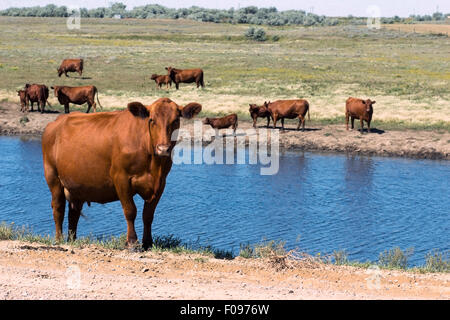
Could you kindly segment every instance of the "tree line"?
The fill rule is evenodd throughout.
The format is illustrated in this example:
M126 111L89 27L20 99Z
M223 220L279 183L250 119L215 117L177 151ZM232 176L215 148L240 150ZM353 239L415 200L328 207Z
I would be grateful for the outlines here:
M51 4L42 7L38 6L32 7L13 7L0 11L0 15L5 16L40 17L68 17L74 14L79 13L82 18L111 18L117 16L124 18L129 18L150 19L154 18L169 19L187 19L204 22L282 26L287 25L320 26L331 26L343 23L348 24L366 24L365 17L356 17L350 16L343 18L339 18L327 17L323 15L318 15L301 10L296 10L278 11L275 7L263 8L252 6L236 9L232 8L227 10L221 9L210 9L193 6L189 8L174 9L155 4L134 7L133 9L127 10L126 5L122 3L114 3L107 7L102 7L91 9L81 8L77 10L72 9L65 6L58 6ZM439 12L437 12L432 15L412 15L408 18L392 17L394 18L381 18L382 23L426 21L438 21L445 20L449 14L445 15Z

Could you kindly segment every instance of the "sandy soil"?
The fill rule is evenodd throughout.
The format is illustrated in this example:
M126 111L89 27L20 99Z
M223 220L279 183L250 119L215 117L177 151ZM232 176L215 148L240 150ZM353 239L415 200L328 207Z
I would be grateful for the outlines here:
M176 254L165 252L137 252L110 250L95 247L77 248L25 243L16 241L0 241L0 299L450 299L450 274L417 274L410 272L365 269L300 262L291 265L281 270L279 265L268 260L236 258L232 260L220 260L196 254Z
M296 124L292 123L286 124L287 130L280 133L280 146L282 150L303 151L341 152L355 154L408 157L413 158L442 159L450 160L450 133L443 130L433 131L418 131L414 130L392 131L385 131L375 128L371 134L360 134L358 130L350 131L345 131L345 125L311 125L307 123L305 132L299 132L295 130ZM7 135L41 135L47 123L55 119L60 113L49 113L41 114L37 112L28 113L27 117L29 121L24 123L19 120L25 115L18 111L18 105L10 103L1 103L0 108L0 134ZM251 129L251 122L239 121L239 129ZM193 134L193 121L183 123L182 127L187 129ZM265 120L261 119L258 124L263 129ZM360 123L354 122L357 127ZM205 125L204 129L209 128Z

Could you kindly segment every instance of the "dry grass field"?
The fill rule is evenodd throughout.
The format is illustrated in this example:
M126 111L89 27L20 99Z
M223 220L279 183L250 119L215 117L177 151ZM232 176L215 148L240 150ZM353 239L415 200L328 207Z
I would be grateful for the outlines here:
M398 31L411 33L412 32L430 34L439 34L449 36L450 34L450 24L389 24L384 26L385 28Z
M248 25L203 23L185 20L147 20L81 19L81 30L67 30L65 18L34 18L0 17L0 101L19 102L16 91L26 83L43 83L49 85L97 85L101 103L108 109L124 108L128 102L136 100L149 103L161 96L167 96L181 104L196 101L203 105L204 114L223 114L236 111L243 117L248 117L248 104L280 99L304 98L310 101L312 120L321 123L343 123L345 101L349 96L368 97L376 101L374 116L375 124L393 128L443 129L450 130L450 41L447 36L406 32L384 28L370 31L364 26L310 27L264 27L269 37L267 42L248 41L244 35ZM206 89L197 89L191 84L181 84L180 90L158 90L150 77L152 73L165 74L164 67L170 65L180 68L202 67L205 72ZM85 72L82 79L75 74L70 78L58 78L56 70L61 60L69 57L81 57L85 59ZM58 106L52 92L50 102ZM281 37L277 42L272 39L273 34Z

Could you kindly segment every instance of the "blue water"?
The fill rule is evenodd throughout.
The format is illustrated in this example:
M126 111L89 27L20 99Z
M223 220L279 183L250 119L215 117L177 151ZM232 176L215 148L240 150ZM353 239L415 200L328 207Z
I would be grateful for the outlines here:
M256 244L264 239L284 240L288 248L298 248L312 254L324 254L344 248L351 259L377 261L380 252L398 246L403 249L414 247L414 253L410 260L411 265L422 264L426 253L433 249L450 250L450 162L309 153L290 153L281 155L279 173L272 176L262 176L258 165L174 165L167 180L166 189L157 208L153 225L153 235L172 234L186 242L195 242L238 253L240 243ZM0 137L0 220L30 227L36 234L54 234L54 224L50 205L51 199L43 174L40 139ZM95 204L83 207L86 219L80 218L78 235L119 235L126 232L126 225L119 201L105 205ZM139 212L136 226L138 237L142 237L141 212L144 203L137 195L135 199ZM63 231L67 232L67 212Z

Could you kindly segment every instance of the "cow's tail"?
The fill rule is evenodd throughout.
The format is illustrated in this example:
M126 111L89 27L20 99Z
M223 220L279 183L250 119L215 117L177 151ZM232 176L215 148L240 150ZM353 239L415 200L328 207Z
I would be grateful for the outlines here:
M200 77L200 83L202 87L206 86L204 84L204 77L203 72L202 70Z
M310 107L308 102L307 104L307 110L308 116L308 120L310 120L310 108L308 107Z
M100 103L98 96L98 91L96 87L93 88L95 88L95 92L97 100L97 102L102 110L103 110L103 108L101 104Z

